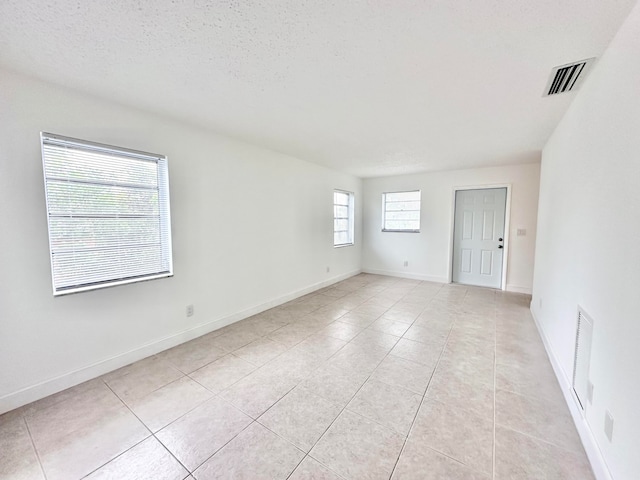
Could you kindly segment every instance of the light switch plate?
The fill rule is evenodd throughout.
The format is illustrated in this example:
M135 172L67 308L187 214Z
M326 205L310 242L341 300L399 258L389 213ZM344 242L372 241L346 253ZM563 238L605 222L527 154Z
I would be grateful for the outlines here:
M614 420L610 412L606 410L605 415L605 422L604 427L605 433L609 441L612 442Z

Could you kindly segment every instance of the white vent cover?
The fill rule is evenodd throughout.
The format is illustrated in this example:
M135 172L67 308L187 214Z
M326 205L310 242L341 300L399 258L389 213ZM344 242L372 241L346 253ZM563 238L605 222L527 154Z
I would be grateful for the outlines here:
M576 89L585 77L588 70L595 59L595 57L580 61L555 67L552 71L546 86L544 96L548 96L572 91Z
M574 362L573 377L572 381L573 389L581 409L585 411L586 402L589 397L589 389L590 385L589 376L590 357L593 328L593 322L585 313L580 306L578 308L577 325Z

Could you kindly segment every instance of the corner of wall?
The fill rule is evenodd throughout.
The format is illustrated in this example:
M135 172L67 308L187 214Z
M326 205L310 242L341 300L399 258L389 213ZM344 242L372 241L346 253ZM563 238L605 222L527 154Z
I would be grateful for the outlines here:
M507 284L506 287L506 291L516 293L524 294L528 295L532 295L532 288L530 287L520 286L511 284Z
M450 283L448 279L444 277L433 276L416 273L410 273L398 271L379 270L377 269L363 268L362 271L364 273L389 276L400 278L432 282L437 283Z

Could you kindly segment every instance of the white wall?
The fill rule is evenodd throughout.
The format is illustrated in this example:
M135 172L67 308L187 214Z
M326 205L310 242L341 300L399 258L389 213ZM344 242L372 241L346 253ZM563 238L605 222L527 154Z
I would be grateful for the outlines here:
M640 98L640 6L636 6L582 87L566 115L550 139L543 152L538 232L532 310L541 328L566 393L572 376L577 306L581 305L594 320L590 377L595 387L593 405L587 408L588 430L582 429L588 451L597 452L589 443L594 438L614 478L621 480L640 478L640 415L638 407L640 396ZM615 419L612 443L603 434L605 410L609 410Z
M481 186L504 184L511 184L511 218L508 251L507 290L530 294L532 288L533 264L536 236L536 223L540 164L521 165L429 173L367 179L363 180L364 198L364 230L365 244L363 252L363 271L403 276L438 282L448 282L450 273L454 187ZM410 190L421 189L421 233L381 232L382 204L382 192ZM517 228L525 228L528 234L519 237L515 234ZM403 267L406 259L409 267Z
M0 413L210 330L277 302L359 271L361 262L361 223L356 223L356 246L333 249L333 188L355 191L357 206L361 205L361 179L280 154L218 136L213 133L0 70L0 363ZM93 141L166 154L169 161L174 267L175 277L52 298L44 190L39 141L40 130ZM195 316L186 318L185 305L195 304Z

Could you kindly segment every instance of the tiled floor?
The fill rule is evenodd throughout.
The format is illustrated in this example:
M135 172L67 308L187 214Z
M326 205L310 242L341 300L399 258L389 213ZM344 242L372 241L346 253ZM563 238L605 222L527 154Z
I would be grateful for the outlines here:
M226 479L560 479L565 480L594 478L528 310L529 297L484 289L439 284L363 274L22 408L0 417L0 478L5 479Z

